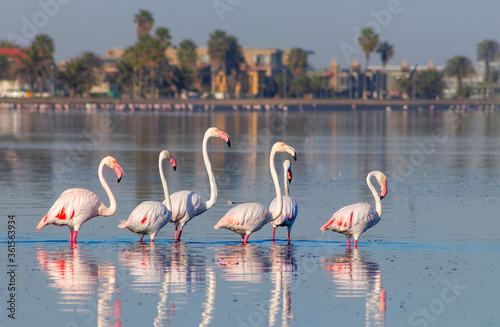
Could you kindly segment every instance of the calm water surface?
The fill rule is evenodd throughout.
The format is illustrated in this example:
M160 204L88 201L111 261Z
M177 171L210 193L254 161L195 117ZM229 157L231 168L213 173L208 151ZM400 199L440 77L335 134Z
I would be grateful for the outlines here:
M474 110L462 112L418 110L311 111L267 112L115 113L103 112L77 113L0 111L0 215L1 291L0 326L282 326L496 326L500 318L498 276L500 253L500 186L500 113ZM220 139L209 140L209 152L219 189L219 201L212 209L185 225L182 243L173 243L174 227L170 223L158 234L156 244L138 244L139 236L116 227L142 200L162 200L163 193L157 170L158 153L167 148L178 161L177 171L165 170L171 192L184 189L199 191L208 200L209 187L201 153L202 136L209 126L216 126L231 135L231 149ZM268 205L275 196L269 172L268 152L275 141L283 141L297 149L298 160L292 163L294 178L290 188L299 205L299 215L292 231L292 243L286 244L286 228L277 229L277 243L271 243L272 229L270 225L251 235L247 245L240 244L240 236L227 230L213 230L213 226L235 202L256 201ZM97 193L106 204L110 203L97 178L97 165L104 156L113 155L125 171L121 184L116 184L114 173L106 167L104 174L119 203L115 216L94 218L82 226L76 246L69 246L69 228L50 225L35 233L35 227L62 191L72 187L84 187ZM321 235L320 227L342 206L361 201L374 202L365 182L366 173L379 169L388 175L388 196L382 201L383 213L381 223L361 236L357 250L348 250L345 237L331 232ZM8 318L9 278L7 231L8 215L16 215L15 320ZM275 162L281 177L281 161L290 157L279 153Z

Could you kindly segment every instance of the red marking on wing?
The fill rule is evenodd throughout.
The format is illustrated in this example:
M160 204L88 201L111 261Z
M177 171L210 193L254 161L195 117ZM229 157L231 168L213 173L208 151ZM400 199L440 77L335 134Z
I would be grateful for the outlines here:
M61 210L55 217L60 219L61 220L65 220L66 218L65 207L63 206Z
M145 224L146 220L147 222L147 217L146 217L141 220L141 224Z
M44 218L44 222L45 224L48 218L48 215L47 214Z
M354 210L351 214L350 220L350 224L348 225L352 226L352 222L354 213Z
M75 213L74 209L70 218L71 219L74 217Z

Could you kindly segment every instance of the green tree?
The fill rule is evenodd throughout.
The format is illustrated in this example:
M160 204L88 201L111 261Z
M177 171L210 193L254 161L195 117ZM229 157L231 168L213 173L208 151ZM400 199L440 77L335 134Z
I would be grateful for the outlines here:
M445 83L443 79L443 73L432 70L428 70L417 73L416 77L416 90L418 98L427 99L436 99L441 97L445 87Z
M304 49L300 48L292 48L289 53L286 66L289 71L295 76L297 76L301 74L305 71L308 66L308 55L306 51Z
M78 94L81 96L89 96L91 87L97 82L97 75L102 66L102 62L99 57L99 56L91 52L84 52L81 56L72 59L62 64L62 66L58 74L59 83L67 87L69 91L70 96L74 97Z
M132 90L133 82L133 66L127 61L122 59L118 63L116 67L116 71L109 74L106 78L107 81L111 83L115 91L130 96Z
M197 55L197 51L196 53L197 47L196 45L192 40L186 39L182 41L181 41L178 48L177 54L177 58L180 66L183 67L192 67L192 68L196 67Z
M365 54L365 72L367 71L369 64L369 58L371 53L374 52L377 47L379 43L379 35L374 32L372 28L368 27L366 28L365 28L360 31L360 35L358 38L358 42L361 48Z
M374 29L367 27L360 31L360 35L358 38L358 42L361 48L365 54L365 77L363 83L363 98L365 99L367 98L366 91L366 74L368 70L370 54L375 51L379 43L379 35L372 30Z
M490 65L493 60L498 56L500 50L500 46L498 42L494 40L484 40L477 45L477 60L486 62L485 63L484 83L492 82L491 77L491 70Z
M191 90L197 81L197 69L196 65L197 59L197 45L192 41L187 39L182 41L179 45L177 53L177 57L179 64L179 74L184 82L183 84L187 90Z
M389 60L393 57L394 53L394 48L392 44L390 44L386 41L383 42L378 45L376 52L380 54L380 55L381 60L384 70Z
M208 42L208 49L211 65L212 82L214 76L220 72L218 71L223 71L227 78L227 85L229 93L233 93L240 74L240 66L244 61L243 53L237 39L233 36L228 35L223 31L217 30L210 34L210 38Z
M0 48L20 48L20 46L14 42L10 41L2 40L0 40Z
M376 52L380 54L381 61L383 66L383 76L385 79L385 68L389 60L393 57L394 53L394 46L386 41L379 43ZM383 95L381 91L380 93L380 84L382 83L378 83L379 88L378 91L381 100L383 100Z
M471 74L475 73L474 72L472 61L468 58L464 56L455 56L447 61L447 64L445 68L445 73L453 77L457 77L457 95L461 95L463 88L463 79Z
M41 57L39 52L34 46L30 46L21 50L23 55L18 55L19 63L18 69L17 73L21 81L28 84L30 93L33 93L34 89L34 85L38 77L42 75L45 68L45 58Z
M305 74L295 77L291 83L290 87L292 92L294 92L296 97L301 97L303 94L311 91L311 87L312 83L310 78L306 75Z
M154 23L154 19L152 13L147 10L143 9L140 9L139 13L135 14L134 17L134 21L137 25L137 33L138 39L146 35L148 35L151 30Z

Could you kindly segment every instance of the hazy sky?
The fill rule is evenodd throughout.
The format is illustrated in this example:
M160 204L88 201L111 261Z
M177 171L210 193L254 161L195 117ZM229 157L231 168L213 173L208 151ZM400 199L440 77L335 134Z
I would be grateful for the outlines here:
M69 59L89 50L104 55L106 49L127 47L136 41L136 30L132 17L141 9L146 9L154 13L155 27L162 26L169 28L175 45L185 38L191 39L199 46L206 46L210 33L217 29L221 29L236 37L243 47L277 47L282 48L301 47L316 52L309 59L315 68L326 68L334 56L344 68L356 56L364 66L364 55L355 48L357 35L356 31L368 25L372 26L379 32L381 41L387 40L395 46L395 54L389 64L400 64L405 57L410 65L417 64L426 65L432 58L436 65L444 65L448 59L456 55L464 55L476 62L476 45L485 38L500 40L500 0L318 0L314 1L298 0L145 0L139 1L119 0L0 0L0 39L4 40L13 37L25 42L31 42L34 34L47 33L54 39L56 50L55 55L56 61ZM379 55L373 54L370 59L371 64L380 65Z

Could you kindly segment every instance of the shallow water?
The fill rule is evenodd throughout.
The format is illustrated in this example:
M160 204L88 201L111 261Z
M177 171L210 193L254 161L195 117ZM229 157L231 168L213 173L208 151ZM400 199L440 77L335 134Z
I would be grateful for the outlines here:
M497 181L500 173L500 113L476 111L382 110L342 111L314 110L279 112L237 112L229 111L174 113L46 112L0 111L0 244L2 256L0 326L131 326L138 325L265 326L348 325L359 326L493 326L499 321L497 276L500 256L500 191ZM158 234L156 244L139 244L137 235L116 227L142 200L161 200L163 195L157 167L158 153L166 148L177 158L177 171L165 169L170 191L193 189L209 199L209 185L201 153L201 141L206 128L214 125L231 135L231 149L220 139L210 139L208 148L219 189L218 204L186 225L180 244L172 242L175 228L170 223ZM277 243L271 243L272 227L268 226L250 236L248 245L241 245L238 234L212 228L234 202L256 201L268 205L275 196L268 166L269 149L279 139L296 148L299 160L292 163L293 179L290 189L299 206L299 215L292 231L292 243L286 244L286 228L277 229ZM70 245L67 227L47 226L36 233L34 228L63 190L80 186L96 192L107 205L108 199L97 178L97 167L102 157L113 154L124 170L123 182L116 184L114 172L106 168L104 174L119 203L115 216L94 218L82 226L76 246ZM388 177L388 196L382 201L383 215L379 224L361 236L357 250L348 250L345 236L328 232L322 235L319 228L342 206L360 201L374 203L364 180L368 171L381 169ZM15 267L9 266L7 235L9 215L15 215ZM7 317L9 270L15 268L15 321ZM281 161L290 157L279 153L276 163L281 178Z

